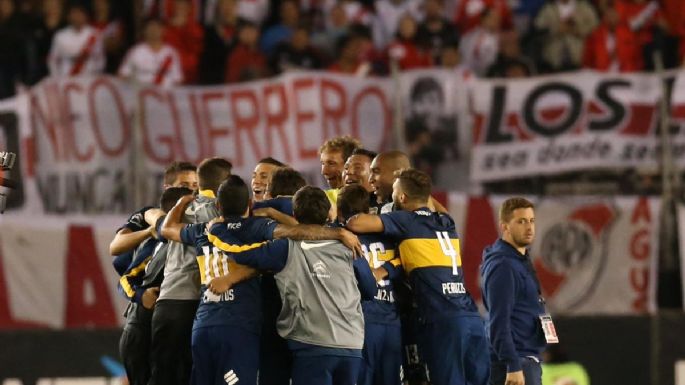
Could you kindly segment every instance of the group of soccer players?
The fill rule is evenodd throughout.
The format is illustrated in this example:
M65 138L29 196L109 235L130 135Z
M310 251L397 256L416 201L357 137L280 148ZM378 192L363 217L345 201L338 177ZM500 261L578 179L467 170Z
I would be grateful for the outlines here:
M310 385L487 384L490 361L484 325L473 300L465 288L459 241L455 224L442 205L431 197L431 181L427 174L411 168L409 158L399 150L376 154L348 136L327 140L320 148L321 173L330 188L325 191L307 185L300 173L272 158L262 159L255 167L250 187L231 171L231 163L223 158L205 159L198 167L179 161L165 171L165 187L157 207L146 207L133 214L117 232L109 248L120 276L120 291L130 300L119 348L131 385L211 384Z

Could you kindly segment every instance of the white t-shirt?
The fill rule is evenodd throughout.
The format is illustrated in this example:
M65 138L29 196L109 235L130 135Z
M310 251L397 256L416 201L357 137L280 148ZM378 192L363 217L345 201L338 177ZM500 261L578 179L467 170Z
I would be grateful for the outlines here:
M51 49L48 58L48 64L51 76L57 76L61 77L70 76L101 74L105 66L105 59L101 36L98 30L90 26L85 26L78 30L70 26L58 31L53 38Z
M497 57L499 49L499 40L497 34L491 32L481 27L478 27L465 35L461 40L460 45L460 51L464 65L479 76L485 75L488 69L495 61Z
M242 18L252 22L258 25L261 25L267 16L269 11L269 0L238 0L238 15Z
M375 2L376 14L373 23L373 38L376 48L383 49L391 42L395 39L396 34L400 20L404 14L410 14L419 24L423 18L423 13L421 9L422 5L422 1L414 0L378 0Z
M147 43L139 43L130 49L127 54L119 69L120 76L134 79L139 82L145 84L156 84L162 86L169 86L183 82L183 77L178 54L174 48L165 44L155 52Z

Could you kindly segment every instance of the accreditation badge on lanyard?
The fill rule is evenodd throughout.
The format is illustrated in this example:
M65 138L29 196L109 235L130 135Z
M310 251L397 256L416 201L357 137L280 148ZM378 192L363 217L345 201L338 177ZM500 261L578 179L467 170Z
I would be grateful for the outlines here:
M541 322L541 326L545 336L546 342L549 344L554 344L559 343L559 339L552 319L551 314L546 313L539 316Z
M559 343L559 339L551 316L549 313L545 313L538 316L541 322L541 326L545 336L546 342L549 344L554 344ZM525 261L525 265L528 269L536 285L539 297L539 301L544 310L545 301L542 295L540 283L534 268L532 262L528 256L526 256Z

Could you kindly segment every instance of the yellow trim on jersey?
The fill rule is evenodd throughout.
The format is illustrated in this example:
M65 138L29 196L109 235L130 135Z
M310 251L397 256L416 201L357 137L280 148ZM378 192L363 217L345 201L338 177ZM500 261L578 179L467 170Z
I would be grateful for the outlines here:
M136 276L142 271L144 271L152 256L147 258L142 262L128 273L123 275L120 279L120 284L126 295L129 299L133 299L135 295L135 291L128 281L128 278Z
M324 191L330 202L335 205L337 204L337 200L339 192L339 189L329 189Z
M408 239L401 242L399 246L402 264L408 275L414 268L430 267L453 267L453 262L452 258L444 252L439 239ZM456 263L458 267L462 265L459 239L449 239L451 246L456 253Z
M199 190L199 195L209 198L216 198L215 194L212 190L206 189L208 190Z
M220 239L212 234L207 234L208 240L216 247L223 251L233 253L237 253L246 251L254 249L259 247L267 242L254 243L247 245L240 245L229 244L224 242Z
M401 265L402 263L402 261L400 257L399 256L387 261L395 267L397 267Z
M395 251L392 249L381 252L377 249L373 251L369 251L369 255L368 260L369 266L373 269L377 267L374 263L375 259L378 263L378 267L384 263L389 262L396 266L400 265L399 258L395 256Z

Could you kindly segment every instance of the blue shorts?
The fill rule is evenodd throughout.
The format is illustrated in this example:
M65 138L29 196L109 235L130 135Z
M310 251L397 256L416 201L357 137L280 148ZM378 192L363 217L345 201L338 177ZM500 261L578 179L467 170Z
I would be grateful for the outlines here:
M238 383L242 385L255 385L257 381L257 375L259 364L259 335L238 327L224 325L197 328L192 331L192 354L193 364L191 385L232 385Z
M418 337L419 353L427 365L430 383L434 385L486 385L488 381L490 365L490 359L483 320L477 315L464 315L458 316L452 315L421 325Z
M385 324L365 323L365 335L363 353L363 361L360 369L359 376L358 385L396 385L400 383L400 375L402 359L401 329L399 325L389 325Z
M340 356L298 356L297 353L294 357L293 368L292 385L353 385L357 384L359 369L362 359L358 357Z

